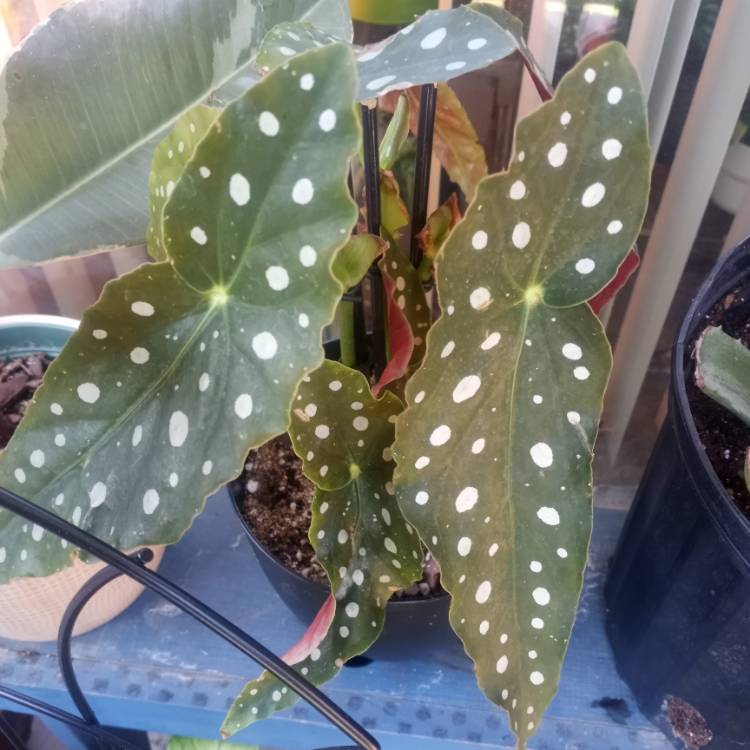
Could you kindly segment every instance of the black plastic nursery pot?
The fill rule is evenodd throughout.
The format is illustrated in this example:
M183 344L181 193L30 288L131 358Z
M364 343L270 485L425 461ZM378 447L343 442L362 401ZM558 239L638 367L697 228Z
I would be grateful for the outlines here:
M706 456L689 409L686 379L692 376L691 358L693 342L715 304L737 287L750 287L750 238L720 262L701 289L686 315L673 351L668 414L639 487L616 552L605 591L607 607L607 628L619 671L632 690L643 712L667 730L671 728L663 710L669 697L683 700L701 714L711 735L702 731L703 739L689 747L707 747L713 750L750 747L750 523L727 493ZM691 719L689 709L683 720Z
M405 651L417 649L429 651L454 642L456 638L451 629L448 620L450 596L444 593L438 596L402 600L392 599L387 606L385 627L381 637L367 652L369 659L392 660L403 658ZM242 514L244 491L241 479L227 485L233 505L247 535L254 553L265 576L288 608L305 626L310 624L330 593L328 587L318 582L309 580L283 565L256 537ZM337 359L339 355L338 340L325 344L326 356L331 359Z

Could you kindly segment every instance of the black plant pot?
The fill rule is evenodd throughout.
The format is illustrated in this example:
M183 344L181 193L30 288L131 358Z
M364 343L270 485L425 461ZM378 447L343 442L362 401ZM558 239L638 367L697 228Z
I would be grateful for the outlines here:
M750 747L750 523L726 492L704 452L690 412L685 379L691 376L691 347L708 311L733 288L750 283L750 238L719 263L701 289L686 316L673 351L668 414L638 490L615 555L605 591L608 610L607 627L619 671L633 691L643 712L667 730L668 726L662 712L662 704L669 695L684 700L701 713L713 735L709 750Z
M435 597L405 600L392 600L388 603L384 630L379 640L368 650L367 655L370 659L389 660L403 659L405 652L418 650L424 652L454 646L458 641L449 626L448 617L450 598L446 593ZM228 486L233 505L238 515L262 570L270 583L291 611L305 626L310 624L330 593L328 588L320 583L311 581L283 565L256 537L244 518L241 510L244 497L244 489L240 479ZM331 359L337 359L339 355L338 340L325 344L326 356Z

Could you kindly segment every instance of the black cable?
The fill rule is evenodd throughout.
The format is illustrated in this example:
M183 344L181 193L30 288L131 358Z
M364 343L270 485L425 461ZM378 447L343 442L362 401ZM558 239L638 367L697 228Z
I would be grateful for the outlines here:
M322 713L328 720L366 750L380 750L380 745L374 737L358 724L330 699L269 650L225 618L182 589L85 531L69 523L60 517L4 488L0 488L0 505L36 524L119 570L176 606L261 665Z

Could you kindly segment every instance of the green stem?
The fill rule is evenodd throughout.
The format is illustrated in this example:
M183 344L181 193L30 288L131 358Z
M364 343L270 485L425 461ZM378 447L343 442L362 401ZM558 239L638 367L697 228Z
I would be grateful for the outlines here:
M340 347L341 353L340 360L343 365L352 368L356 367L356 349L354 327L354 306L352 302L343 300L338 305L336 316L340 333Z

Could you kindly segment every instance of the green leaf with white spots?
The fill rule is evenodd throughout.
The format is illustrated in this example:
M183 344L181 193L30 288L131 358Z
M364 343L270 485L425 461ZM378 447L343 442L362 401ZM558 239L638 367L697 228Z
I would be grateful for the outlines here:
M220 114L219 110L199 104L179 119L171 133L165 138L155 151L149 182L149 224L147 234L147 247L149 255L158 262L167 258L164 234L163 210L197 145L214 121Z
M375 260L383 254L386 244L382 238L369 234L353 235L348 242L339 250L333 263L332 272L345 289L350 289L360 283Z
M259 746L255 745L237 744L231 744L215 740L210 740L182 737L171 737L168 746L167 750L262 750Z
M638 78L622 46L611 43L590 54L563 79L555 98L517 126L516 154L508 172L483 179L464 219L457 225L437 259L437 284L443 315L429 331L425 362L406 387L408 408L399 418L394 452L398 465L395 476L400 506L440 564L443 586L452 594L451 623L475 663L478 682L487 696L510 713L510 723L524 749L555 693L579 597L591 526L591 458L612 357L601 324L585 302L610 279L638 236L648 197L649 157L644 101Z
M394 496L392 477L394 465L391 454L395 419L402 407L400 400L388 392L380 400L373 397L363 374L328 360L300 384L293 411L290 433L295 451L303 461L304 474L317 485L309 537L330 580L335 599L335 612L327 633L318 643L308 643L304 657L293 666L316 686L333 678L347 660L366 651L379 635L384 623L386 605L393 591L406 587L421 576L422 549L416 533L405 521ZM247 684L235 701L222 726L223 736L230 736L251 723L294 704L299 698L266 672L261 677Z
M284 64L295 55L311 49L342 41L333 35L322 30L308 22L285 22L279 24L269 31L262 42L256 60L256 65L263 72L267 72L280 65Z
M213 491L239 473L249 448L287 430L292 399L301 377L322 363L321 331L331 320L343 289L330 270L334 256L351 232L357 212L346 185L349 161L355 153L360 139L354 114L356 69L350 48L338 44L297 57L225 109L201 141L166 205L164 231L170 262L148 264L107 285L100 300L85 313L79 329L50 367L28 413L0 459L0 483L122 549L177 541ZM19 576L46 576L69 565L75 552L41 530L23 533L23 520L3 510L0 514L0 583Z
M364 101L395 90L407 89L413 86L444 81L484 68L516 51L522 38L520 22L505 11L491 14L465 5L454 9L430 11L405 28L381 42L357 49L360 79L359 100ZM271 69L299 52L335 41L335 37L308 24L289 22L271 30L262 43L257 61L266 69Z
M278 23L289 20L310 21L326 31L350 40L351 24L345 0L263 0L78 0L55 12L34 30L8 59L0 75L0 267L39 262L114 245L143 243L149 216L146 189L153 150L178 118L250 65L262 36Z

